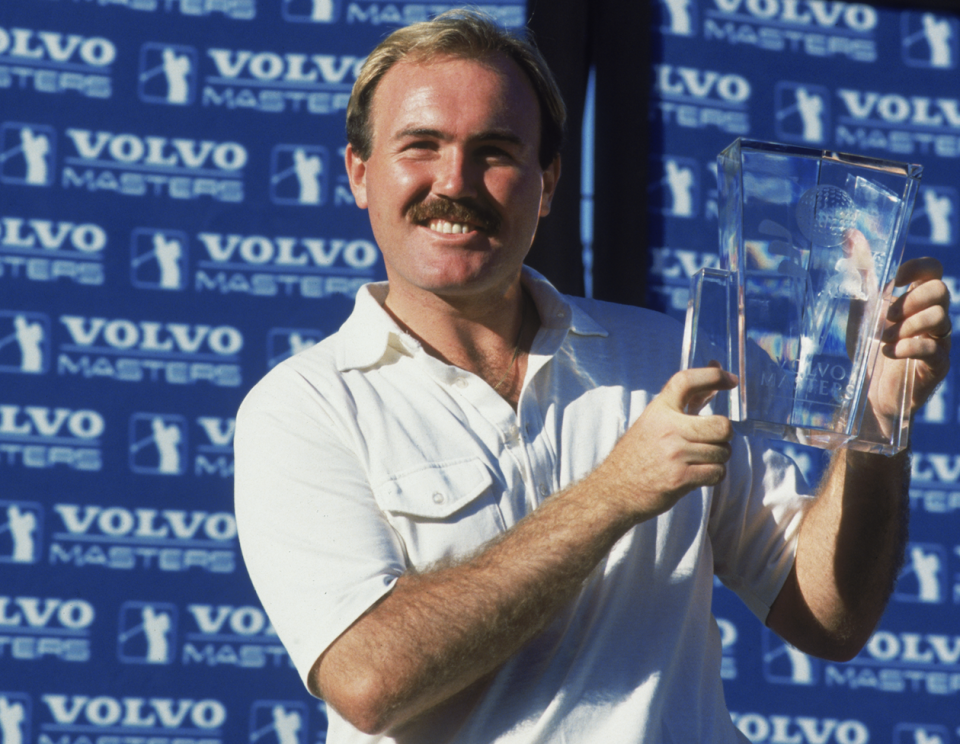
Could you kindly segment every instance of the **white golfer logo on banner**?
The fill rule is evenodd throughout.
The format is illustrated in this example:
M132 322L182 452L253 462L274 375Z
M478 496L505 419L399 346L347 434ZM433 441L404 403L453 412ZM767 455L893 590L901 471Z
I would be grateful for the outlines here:
M692 36L696 34L696 14L699 7L691 0L659 0L662 22L659 28L661 32L672 35L687 36Z
M896 601L938 604L944 602L946 593L946 573L947 559L945 549L939 545L912 543L907 548L905 565L901 572L893 597Z
M819 660L803 653L782 640L765 627L762 631L762 657L764 678L769 682L781 684L787 684L809 686L816 685L819 678Z
M893 744L949 744L952 740L949 732L944 726L925 724L898 724L894 730Z
M941 69L954 69L957 65L960 21L953 17L924 12L904 11L901 15L901 49L904 62L910 67Z
M341 10L341 0L283 0L282 13L284 19L291 22L330 23L334 23L339 19Z
M0 692L0 744L28 744L30 736L31 701L27 695L18 693Z
M328 154L326 148L320 146L278 145L273 148L271 156L270 198L273 203L284 205L317 206L324 204L326 191Z
M141 46L138 82L138 96L143 102L182 106L193 103L195 96L197 68L197 52L193 47L149 42Z
M910 222L908 239L911 243L944 246L953 244L957 238L960 197L960 193L953 187L928 185L922 187Z
M310 348L326 336L322 332L312 329L295 329L275 328L268 331L267 344L267 365L269 370L286 359Z
M775 130L778 137L786 141L817 145L825 143L827 136L827 125L830 120L830 91L820 86L790 82L779 82L775 89Z
M291 701L268 701L255 701L251 709L249 743L254 744L307 744L307 709L305 704Z
M43 510L39 504L27 502L0 501L0 564L14 563L27 564L37 563L40 559ZM0 442L6 439L0 433Z
M131 235L131 281L134 287L145 289L182 290L186 287L189 244L189 239L186 233L175 230L165 230L146 228L136 228Z
M48 368L50 341L50 321L46 315L38 313L0 310L0 372L8 372L26 374L44 374Z
M170 664L174 658L174 640L176 636L177 616L177 607L167 603L152 603L132 601L122 603L120 610L118 641L118 657L123 663Z
M671 217L690 218L697 216L699 201L699 181L698 174L699 164L696 160L680 157L666 157L654 162L653 181L648 187L651 209Z
M53 183L56 142L56 131L51 127L43 125L6 122L0 125L0 183L15 185L49 186Z
M186 421L182 416L144 413L135 413L130 420L129 464L132 471L141 474L174 475L183 475L186 469L187 457L187 428Z

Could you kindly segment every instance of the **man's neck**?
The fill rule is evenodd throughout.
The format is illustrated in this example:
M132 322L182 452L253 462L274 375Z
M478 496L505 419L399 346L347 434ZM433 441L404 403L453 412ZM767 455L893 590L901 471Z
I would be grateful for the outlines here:
M525 357L540 325L535 303L518 281L499 297L476 299L447 298L432 294L414 298L402 292L388 291L384 307L397 323L420 341L428 353L443 361L471 372L481 377L508 399L518 396L523 377L518 372L525 370Z

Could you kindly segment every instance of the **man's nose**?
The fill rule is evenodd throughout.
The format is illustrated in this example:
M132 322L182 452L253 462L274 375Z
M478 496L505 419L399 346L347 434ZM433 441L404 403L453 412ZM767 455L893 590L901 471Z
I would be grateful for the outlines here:
M477 180L480 176L479 169L470 159L468 154L463 149L451 147L444 150L439 161L434 186L435 193L453 199L477 195Z

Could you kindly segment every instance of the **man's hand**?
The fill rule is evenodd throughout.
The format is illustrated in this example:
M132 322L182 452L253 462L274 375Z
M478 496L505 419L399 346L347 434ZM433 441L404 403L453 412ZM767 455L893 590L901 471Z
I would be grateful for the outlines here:
M608 480L606 490L611 497L621 499L625 507L639 521L652 518L668 510L683 496L697 487L715 485L724 478L731 453L730 442L734 434L730 421L721 415L697 416L697 412L719 391L733 389L738 383L737 377L715 366L705 368L685 370L674 375L617 444L612 453L595 473Z
M949 291L942 281L943 267L935 258L918 258L904 262L896 275L895 286L909 286L908 290L890 305L887 315L887 324L882 336L882 366L877 372L882 375L877 403L884 411L898 402L888 398L899 389L899 380L905 372L908 358L917 360L910 412L911 416L924 404L947 374L950 364L950 336L952 328L949 312Z

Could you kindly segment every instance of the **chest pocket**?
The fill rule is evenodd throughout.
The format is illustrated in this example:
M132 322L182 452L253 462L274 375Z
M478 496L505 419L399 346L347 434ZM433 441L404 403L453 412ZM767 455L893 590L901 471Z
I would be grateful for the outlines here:
M505 524L498 505L499 488L489 468L477 458L436 463L395 475L375 489L375 497L380 507L404 542L410 563L415 567L421 567L444 558L457 557L470 552L505 531Z

